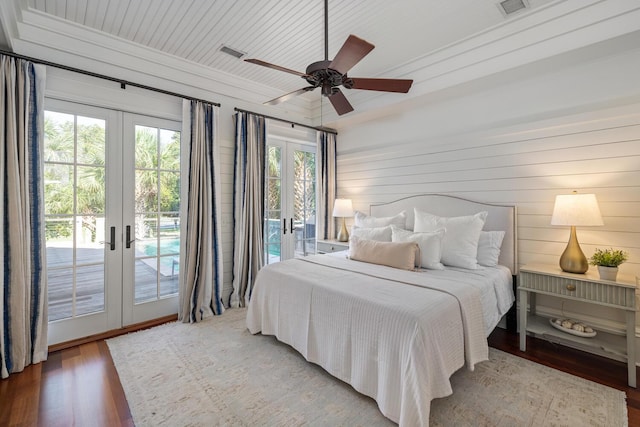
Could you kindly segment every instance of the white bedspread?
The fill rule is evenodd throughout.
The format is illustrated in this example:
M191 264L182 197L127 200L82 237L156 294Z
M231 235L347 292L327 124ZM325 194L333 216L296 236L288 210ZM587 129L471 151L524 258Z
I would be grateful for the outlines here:
M487 272L470 274L468 270L456 270L411 272L349 260L343 257L321 255L272 264L262 269L256 280L247 315L247 326L250 332L276 336L279 340L292 346L309 361L320 365L332 375L350 384L358 391L375 399L382 413L402 426L428 425L431 399L451 395L450 376L465 364L472 370L475 364L488 359L487 325L492 328L496 314L489 318L482 313L487 310L496 311L509 299L496 290L486 291L496 285L487 279ZM490 274L497 283L503 272ZM477 285L481 276L485 286Z

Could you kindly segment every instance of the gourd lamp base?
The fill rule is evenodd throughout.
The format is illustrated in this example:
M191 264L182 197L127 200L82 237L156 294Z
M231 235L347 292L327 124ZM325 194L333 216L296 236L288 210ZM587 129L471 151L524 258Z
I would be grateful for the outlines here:
M569 240L566 248L560 258L559 264L562 270L569 273L584 274L588 269L588 264L587 259L580 247L577 238L575 226L571 226L571 231Z

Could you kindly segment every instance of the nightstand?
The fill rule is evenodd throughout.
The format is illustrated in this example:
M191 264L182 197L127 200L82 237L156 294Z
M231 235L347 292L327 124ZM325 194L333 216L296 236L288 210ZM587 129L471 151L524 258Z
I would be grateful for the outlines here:
M585 274L573 274L564 272L558 267L546 265L530 265L519 268L519 320L520 350L526 351L526 333L528 332L550 341L618 360L626 361L628 366L628 385L636 388L635 343L636 299L636 285L633 280L619 279L615 281L600 280L596 272L589 271ZM552 327L548 318L536 315L536 303L535 298L537 294L600 305L624 311L626 316L626 327L624 335L597 330L597 335L591 338L572 335ZM527 312L527 303L531 309Z
M329 253L340 251L349 250L349 242L340 242L336 240L326 239L328 240L317 240L316 250L318 254Z

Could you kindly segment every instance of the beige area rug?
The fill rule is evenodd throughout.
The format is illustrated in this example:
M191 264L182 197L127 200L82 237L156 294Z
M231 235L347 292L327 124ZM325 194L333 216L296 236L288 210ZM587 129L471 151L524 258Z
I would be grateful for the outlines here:
M395 425L379 412L375 401L359 394L348 385L332 377L321 368L307 362L293 349L269 336L253 336L245 329L245 309L232 309L219 316L197 324L171 323L147 330L111 339L107 341L128 401L136 426L374 426ZM472 373L463 368L452 377L454 395L432 401L430 425L438 426L627 426L625 396L622 392L490 348L490 361L480 363Z

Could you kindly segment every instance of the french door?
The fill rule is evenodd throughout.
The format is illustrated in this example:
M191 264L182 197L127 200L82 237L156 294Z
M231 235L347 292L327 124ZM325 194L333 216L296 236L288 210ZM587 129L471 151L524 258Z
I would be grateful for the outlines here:
M180 123L67 102L47 99L45 110L45 195L44 209L47 257L49 332L49 344L71 340L177 312L178 275L180 262Z
M267 182L265 194L266 199L264 240L265 244L265 264L272 263L291 258L305 256L315 253L316 227L316 169L315 165L316 153L316 146L274 139L268 141L267 152Z

